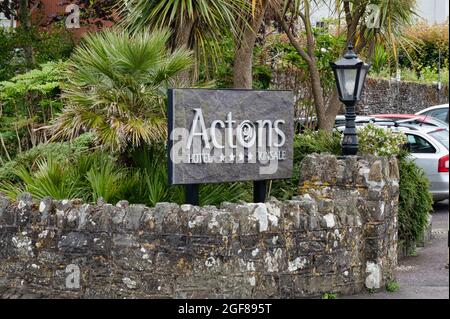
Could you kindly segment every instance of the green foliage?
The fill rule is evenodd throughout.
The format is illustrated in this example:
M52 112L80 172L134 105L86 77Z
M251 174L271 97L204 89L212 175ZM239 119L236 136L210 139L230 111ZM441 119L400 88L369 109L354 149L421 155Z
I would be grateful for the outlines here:
M344 35L336 36L328 32L324 32L319 28L313 30L316 43L316 49L315 53L317 65L320 73L321 82L325 90L332 90L335 86L334 75L328 63L333 62L339 58L345 45L345 39ZM292 45L284 37L277 35L273 35L268 41L267 45L271 53L271 56L275 58L275 62L280 70L287 70L293 66L305 72L305 76L303 81L308 82L310 76L306 76L306 72L308 72L308 66L306 62L298 53Z
M122 198L123 190L121 180L126 178L122 167L117 164L117 159L113 158L106 154L98 151L91 153L84 153L72 159L69 157L62 160L56 160L51 153L44 158L36 159L34 167L28 167L24 165L17 167L12 170L19 181L14 183L6 181L0 181L0 191L13 199L23 192L27 192L37 199L42 199L43 197L50 196L56 199L69 199L80 198L87 201L94 200L102 197L112 202Z
M171 31L170 45L172 49L187 47L192 49L197 62L195 66L205 68L212 64L214 68L220 65L219 60L223 42L227 40L227 35L231 34L233 38L238 38L242 27L237 21L245 12L249 13L249 6L247 1L243 0L160 0L136 0L124 2L124 20L126 27L134 31L167 29Z
M28 192L38 199L48 196L58 199L66 199L81 198L86 201L97 201L100 197L111 204L126 198L130 203L138 203L153 206L160 202L167 202L184 203L184 192L182 186L169 186L165 154L165 147L158 145L134 150L129 159L120 159L100 150L94 150L88 147L93 137L82 136L71 144L67 143L51 143L45 146L40 145L36 148L22 154L19 161L10 162L0 173L6 174L5 178L0 178L0 190L13 200L22 192ZM201 205L217 205L224 201L248 200L249 194L247 184L241 183L229 183L225 184L204 185L200 191ZM122 163L132 161L128 167Z
M13 160L5 163L4 165L0 166L0 181L6 181L13 182L17 181L17 177L13 172L22 167L29 169L33 169L36 165L37 161L41 161L49 157L53 158L57 162L61 162L68 161L72 164L82 153L86 153L94 144L94 135L91 133L85 133L77 138L71 143L67 142L59 143L42 143L31 149L20 154Z
M404 50L404 57L401 61L401 65L402 67L414 69L419 76L426 67L437 71L439 59L439 51L441 54L441 66L448 69L449 63L449 27L448 22L447 23L430 25L425 23L416 24L407 29L405 33L410 40L411 44Z
M170 52L166 45L170 35L167 31L156 31L151 33L147 30L133 34L128 31L111 30L91 34L85 37L83 43L75 50L66 73L68 82L63 94L66 104L53 127L55 133L54 138L65 138L72 139L85 129L95 132L100 143L113 151L123 152L127 148L165 139L166 133L165 104L165 89L170 86L175 86L176 78L181 72L187 70L192 62L191 53L183 48Z
M391 129L386 129L376 126L372 124L369 124L358 130L359 148L359 153L363 155L367 155L386 156L388 157L393 156L397 156L402 152L402 147L407 141L405 133L392 131Z
M126 177L126 170L123 168L118 166L107 154L97 153L97 155L93 160L91 167L86 174L86 179L89 184L92 191L92 200L96 201L101 197L107 202L111 203L120 200L123 192L123 185L120 184Z
M386 290L389 292L393 293L399 290L400 289L400 285L395 281L389 281L386 285Z
M326 293L322 295L322 299L338 299L337 296L337 294L333 293Z
M280 199L289 199L296 195L299 181L300 169L300 163L308 154L317 153L328 153L337 155L341 155L341 138L340 134L336 132L332 133L323 131L307 131L302 134L294 137L294 164L293 177L290 179L272 181L272 187L271 185L270 195Z
M444 84L449 84L449 72L448 68L442 68L440 78L439 77L438 69L429 67L423 67L419 73L417 70L406 68L400 69L402 81L408 82L412 82L426 84L436 84L440 80ZM377 76L383 78L387 79L391 78L392 74L390 72L388 68L383 68Z
M56 199L61 199L82 197L82 190L78 187L79 178L73 166L69 165L67 161L56 161L50 156L45 160L41 159L36 161L36 172L31 172L27 169L22 167L15 171L16 175L20 178L23 185L23 190L20 192L27 192L38 198L42 198L46 196L50 196ZM15 194L16 196L20 194Z
M166 151L162 145L153 145L150 147L146 146L135 150L130 154L134 169L134 176L135 182L131 181L131 188L132 192L126 194L126 199L131 198L131 201L144 203L153 206L159 202L173 202L181 204L184 202L184 189L180 186L170 186L168 183ZM248 200L250 196L249 187L244 183L225 183L223 184L208 184L200 186L200 205L218 205L222 202L227 201Z
M399 220L399 241L406 243L413 243L420 239L427 226L429 214L432 210L433 199L429 191L429 182L423 171L411 160L406 157L399 160L400 176L400 191L398 216Z
M35 60L37 64L41 64L52 61L68 58L73 50L74 44L71 34L62 27L54 26L50 32L39 31L33 27L29 33L25 33L22 28L0 28L0 41L1 45L0 56L0 81L4 81L9 79L18 74L26 72L31 66L27 65L24 57L23 48L24 45L31 45L33 48Z
M213 81L215 87L220 88L233 88L233 68L235 53L235 43L231 35L229 33L223 35L218 50L217 61L203 64L200 67L200 74L199 81L203 83L206 82ZM253 87L256 89L269 89L272 79L272 71L271 66L267 63L268 59L268 55L267 48L262 46L256 46L253 51Z
M413 248L411 251L408 255L410 257L417 257L418 255L417 248L416 250L415 244Z
M62 72L65 68L65 63L48 62L35 69L23 74L18 75L7 81L0 82L0 138L4 138L6 148L0 149L0 157L13 157L22 151L26 150L40 142L45 142L49 133L45 127L62 107L62 102L60 99L60 92L64 79Z
M379 75L383 69L384 68L385 68L388 62L389 57L387 52L383 45L378 44L375 47L371 63L372 61L371 72L372 70L375 74Z

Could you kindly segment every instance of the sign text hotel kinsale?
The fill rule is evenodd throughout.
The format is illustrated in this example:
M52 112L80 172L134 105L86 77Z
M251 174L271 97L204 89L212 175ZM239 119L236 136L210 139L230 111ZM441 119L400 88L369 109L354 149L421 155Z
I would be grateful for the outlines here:
M255 181L262 180L290 178L292 174L293 164L294 104L292 91L222 90L200 89L168 89L169 161L169 180L171 184L196 184L241 181L251 180Z

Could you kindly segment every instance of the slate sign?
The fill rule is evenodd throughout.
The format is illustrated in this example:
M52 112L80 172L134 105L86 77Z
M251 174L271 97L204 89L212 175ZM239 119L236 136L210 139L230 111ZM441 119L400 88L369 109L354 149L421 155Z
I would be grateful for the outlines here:
M168 144L169 160L169 180L172 185L179 185L243 181L255 181L290 178L293 170L294 103L292 91L268 91L228 89L224 90L198 89L168 89L168 116L169 138Z

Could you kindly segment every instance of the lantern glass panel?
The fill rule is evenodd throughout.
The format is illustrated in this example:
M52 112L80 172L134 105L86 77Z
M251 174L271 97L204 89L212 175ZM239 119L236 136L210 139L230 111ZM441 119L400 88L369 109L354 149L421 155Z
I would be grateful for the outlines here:
M364 86L364 84L368 70L368 66L365 66L361 68L359 80L357 95L356 94L357 100L360 100L362 92L362 90Z
M336 74L338 78L338 83L339 83L342 96L341 98L344 100L353 100L354 98L355 89L355 85L357 74L357 69L337 69Z

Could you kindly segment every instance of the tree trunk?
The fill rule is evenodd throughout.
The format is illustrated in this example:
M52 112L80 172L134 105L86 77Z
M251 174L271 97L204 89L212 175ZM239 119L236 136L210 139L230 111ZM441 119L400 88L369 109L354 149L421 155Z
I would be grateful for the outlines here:
M262 0L261 7L256 9L253 17L250 17L251 21L248 22L249 25L244 24L242 37L236 41L236 47L233 71L233 80L234 88L242 88L251 89L253 86L252 70L253 62L253 49L256 41L257 35L262 23L269 1L267 0Z
M195 19L185 18L183 19L183 23L177 26L177 28L175 31L175 37L172 43L173 43L172 48L172 52L180 48L192 49L191 37L195 21ZM180 72L176 79L181 87L188 87L193 82L192 75L192 70L185 70Z
M31 19L29 5L29 0L20 0L19 13L18 15L19 17L20 26L27 37L26 42L30 41L31 31ZM23 45L24 54L28 67L33 68L35 64L34 51L31 43L27 43Z
M320 121L319 129L326 131L330 131L331 132L333 128L335 123L335 119L341 109L342 109L343 105L339 100L338 92L337 89L334 89L328 102L327 108L326 111L326 117L322 119L321 123Z

